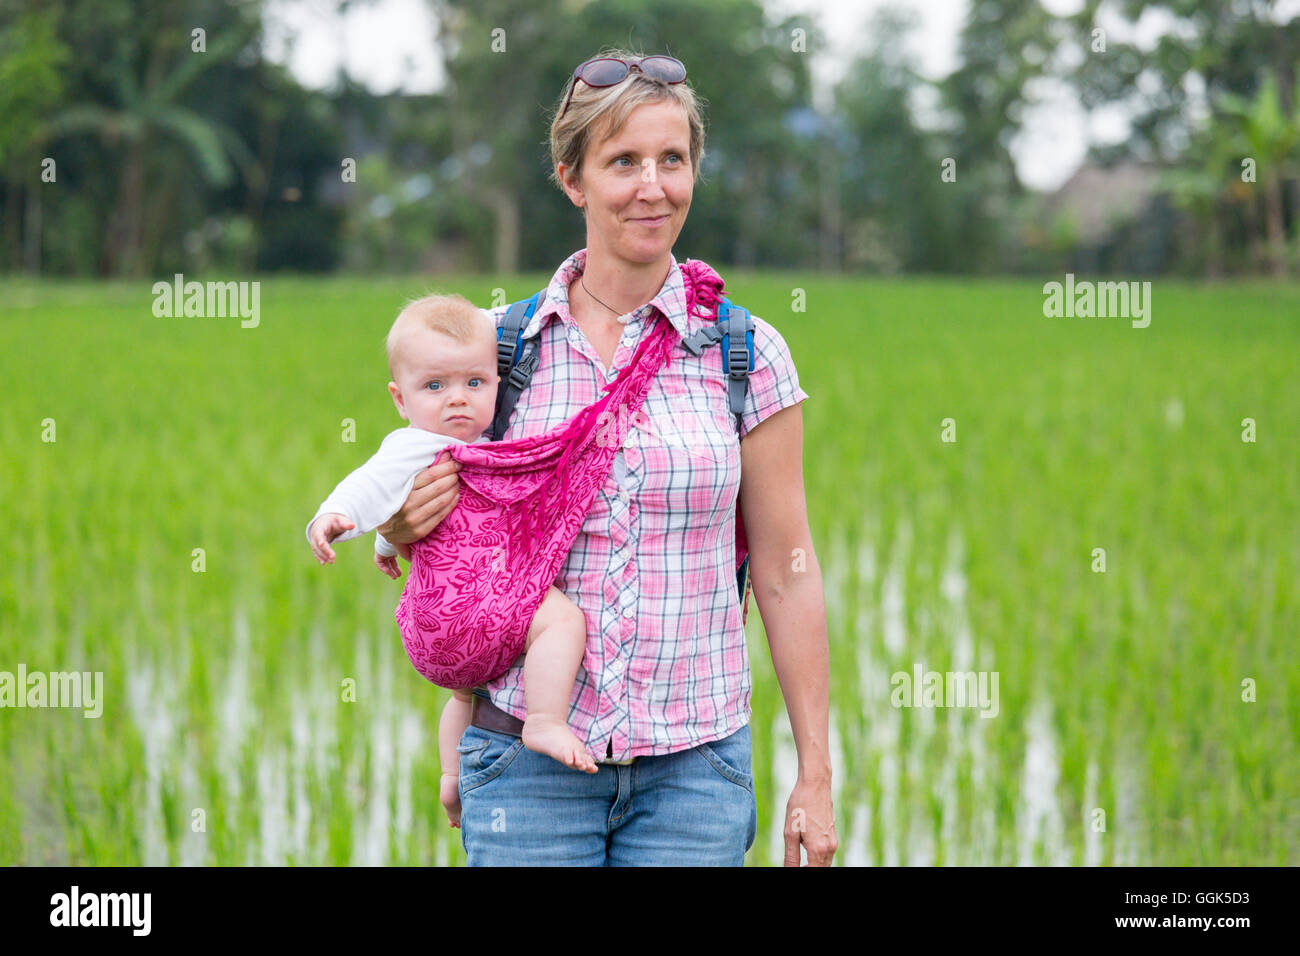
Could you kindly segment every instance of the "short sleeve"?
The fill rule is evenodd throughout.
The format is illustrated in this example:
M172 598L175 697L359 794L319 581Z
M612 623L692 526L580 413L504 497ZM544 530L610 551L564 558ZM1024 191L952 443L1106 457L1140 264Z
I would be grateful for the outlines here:
M774 326L754 314L754 367L748 377L748 390L741 420L741 438L769 416L809 397L799 384L797 371L790 351L783 337Z

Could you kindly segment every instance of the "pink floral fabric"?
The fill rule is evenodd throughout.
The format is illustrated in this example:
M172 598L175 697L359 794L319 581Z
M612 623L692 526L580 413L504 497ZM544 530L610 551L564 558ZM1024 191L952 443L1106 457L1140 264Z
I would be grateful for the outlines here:
M449 454L461 463L459 503L427 538L412 544L410 572L395 615L408 656L420 675L445 688L469 688L500 676L525 649L527 632L548 587L554 583L656 375L672 361L681 333L662 316L645 335L623 373L603 387L604 396L568 420L543 433L507 441L449 446ZM702 262L689 261L682 266L689 312L698 316L714 315L724 285L716 272ZM745 556L744 535L737 511L737 568Z

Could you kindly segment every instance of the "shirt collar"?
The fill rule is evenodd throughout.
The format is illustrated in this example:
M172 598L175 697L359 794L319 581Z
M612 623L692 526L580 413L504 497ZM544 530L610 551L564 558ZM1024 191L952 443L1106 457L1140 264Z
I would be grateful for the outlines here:
M618 321L625 324L635 318L645 320L657 310L666 317L683 339L689 335L690 318L687 314L684 279L676 258L670 252L671 268L657 296L631 314L619 317ZM583 249L574 253L560 266L547 287L545 303L534 314L522 332L525 339L534 337L551 317L571 316L568 299L569 285L584 272L587 250Z

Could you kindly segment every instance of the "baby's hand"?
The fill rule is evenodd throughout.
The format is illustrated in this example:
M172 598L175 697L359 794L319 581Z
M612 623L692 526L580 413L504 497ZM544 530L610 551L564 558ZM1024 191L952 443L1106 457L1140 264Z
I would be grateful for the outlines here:
M377 567L391 578L396 579L401 576L401 571L395 556L387 556L375 551L374 556L375 563Z
M345 531L350 530L356 526L345 515L332 513L327 513L320 516L313 522L308 532L313 552L320 563L334 563L335 553L329 544Z
M448 817L450 826L454 828L460 828L461 806L458 788L458 775L443 772L440 782L440 800Z

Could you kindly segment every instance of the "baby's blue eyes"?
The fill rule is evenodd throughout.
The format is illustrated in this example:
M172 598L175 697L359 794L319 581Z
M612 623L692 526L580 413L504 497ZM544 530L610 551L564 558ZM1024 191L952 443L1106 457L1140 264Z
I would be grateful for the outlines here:
M436 380L429 382L426 387L430 390L439 390L441 383ZM471 387L476 387L474 383L481 383L485 380L479 377L474 377L469 380Z

